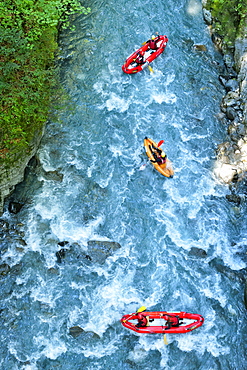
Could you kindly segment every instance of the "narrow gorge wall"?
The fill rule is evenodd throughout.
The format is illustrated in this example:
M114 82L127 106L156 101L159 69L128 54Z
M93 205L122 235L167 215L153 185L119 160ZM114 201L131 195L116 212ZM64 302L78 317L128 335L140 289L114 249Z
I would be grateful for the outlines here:
M23 181L25 173L25 170L30 160L36 153L43 135L45 127L45 124L41 133L37 133L30 144L29 151L28 153L20 153L19 157L15 160L13 164L10 168L4 165L0 166L0 215L2 214L3 210L4 201L14 190L17 184Z

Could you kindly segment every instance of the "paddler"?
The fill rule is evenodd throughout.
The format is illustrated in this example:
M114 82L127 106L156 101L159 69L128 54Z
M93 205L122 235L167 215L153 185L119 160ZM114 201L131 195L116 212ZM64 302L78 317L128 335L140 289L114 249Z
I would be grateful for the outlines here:
M154 147L153 143L151 148L151 144L149 147L151 151L154 158L154 160L150 159L151 162L153 163L157 163L163 168L167 167L166 166L166 161L167 157L166 153L162 150L158 148Z
M134 61L138 64L143 64L145 60L144 59L144 53L140 52L138 52L136 58L132 60Z
M151 39L146 42L149 44L149 48L153 50L157 50L158 49L157 42L158 42L160 38L159 34L157 37L153 35L152 35Z
M138 324L137 322L136 327L144 327L149 326L149 316L146 316L141 313L139 313L137 314Z

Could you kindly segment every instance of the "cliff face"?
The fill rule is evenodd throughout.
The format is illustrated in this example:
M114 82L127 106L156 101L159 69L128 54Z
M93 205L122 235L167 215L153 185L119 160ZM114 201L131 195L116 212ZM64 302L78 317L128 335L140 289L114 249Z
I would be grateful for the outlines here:
M247 124L247 25L244 31L244 33L245 37L241 38L238 38L235 42L235 53L234 55L236 67L238 74L238 78L240 86L240 96L243 102L243 121L246 126Z
M218 49L222 52L225 62L227 76L219 76L220 79L226 90L226 94L222 100L221 107L222 115L220 119L223 125L226 126L226 141L218 146L217 157L215 164L214 173L217 179L226 184L235 183L245 178L247 167L247 27L240 32L242 36L238 36L234 41L234 47L230 50L224 43L224 36L217 34L214 27L215 23L207 4L213 0L202 0L205 21L209 25L213 41Z
M26 168L30 160L36 153L38 148L45 129L45 124L41 133L37 133L30 144L30 149L28 153L20 153L20 156L18 158L10 168L5 166L4 165L0 166L0 216L3 211L3 207L5 198L11 194L14 190L16 185L23 181Z

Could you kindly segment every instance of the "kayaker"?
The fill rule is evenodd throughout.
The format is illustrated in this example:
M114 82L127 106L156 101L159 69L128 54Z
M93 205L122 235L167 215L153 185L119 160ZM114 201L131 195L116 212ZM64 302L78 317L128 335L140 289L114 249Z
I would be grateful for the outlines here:
M149 316L146 316L141 313L138 313L137 317L138 321L138 324L137 322L136 327L144 327L148 326L149 320Z
M132 60L134 61L138 64L143 64L144 62L144 55L140 52L138 52L136 58Z
M158 49L157 42L158 42L160 38L159 34L157 37L153 35L152 34L151 40L148 41L149 47L149 48L153 50L157 50Z
M154 160L149 160L153 163L158 163L160 165L167 163L166 162L167 155L163 152L160 156L155 153L153 153Z
M166 324L168 327L169 330L172 327L178 327L180 325L179 320L180 319L176 316L172 316L168 318Z
M154 158L154 160L150 159L151 162L154 163L159 163L157 164L162 165L166 164L166 162L167 156L165 152L158 148L152 147L153 148L156 150L157 154L153 151L152 152L151 147L150 145L150 149Z

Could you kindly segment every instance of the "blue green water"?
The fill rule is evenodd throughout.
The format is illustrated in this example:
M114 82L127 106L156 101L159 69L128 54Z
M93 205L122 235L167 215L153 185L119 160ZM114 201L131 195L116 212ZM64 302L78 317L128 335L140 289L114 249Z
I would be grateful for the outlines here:
M17 188L11 199L26 203L19 214L13 215L6 210L2 218L10 223L10 232L1 239L2 261L11 267L11 272L2 278L0 369L45 370L56 369L69 370L134 369L201 370L246 369L246 315L243 299L243 271L247 264L239 252L245 243L245 236L240 226L244 224L244 212L225 199L230 190L218 182L213 173L216 146L225 139L225 129L217 118L224 91L217 78L223 67L222 59L215 49L203 19L200 1L192 0L142 1L96 0L90 2L91 15L74 17L75 31L65 31L60 40L61 54L59 61L61 69L61 83L69 95L70 103L57 113L60 123L55 119L50 121L38 153L39 164ZM143 304L150 310L185 311L202 314L206 320L202 327L188 334L167 336L169 344L165 346L162 335L138 335L122 327L119 321L123 314L134 312ZM152 64L153 74L147 69L135 75L125 75L120 68L126 58L155 32L167 35L169 40L165 52ZM165 140L163 147L174 166L175 174L173 179L163 178L148 162L142 145L145 135L157 141ZM101 265L84 258L89 240L114 241L122 246ZM80 326L85 332L74 339L69 333L69 327ZM189 254L192 247L203 249L207 254L204 259ZM68 253L59 263L56 254L63 244ZM193 44L204 44L207 48L207 52L195 52Z

